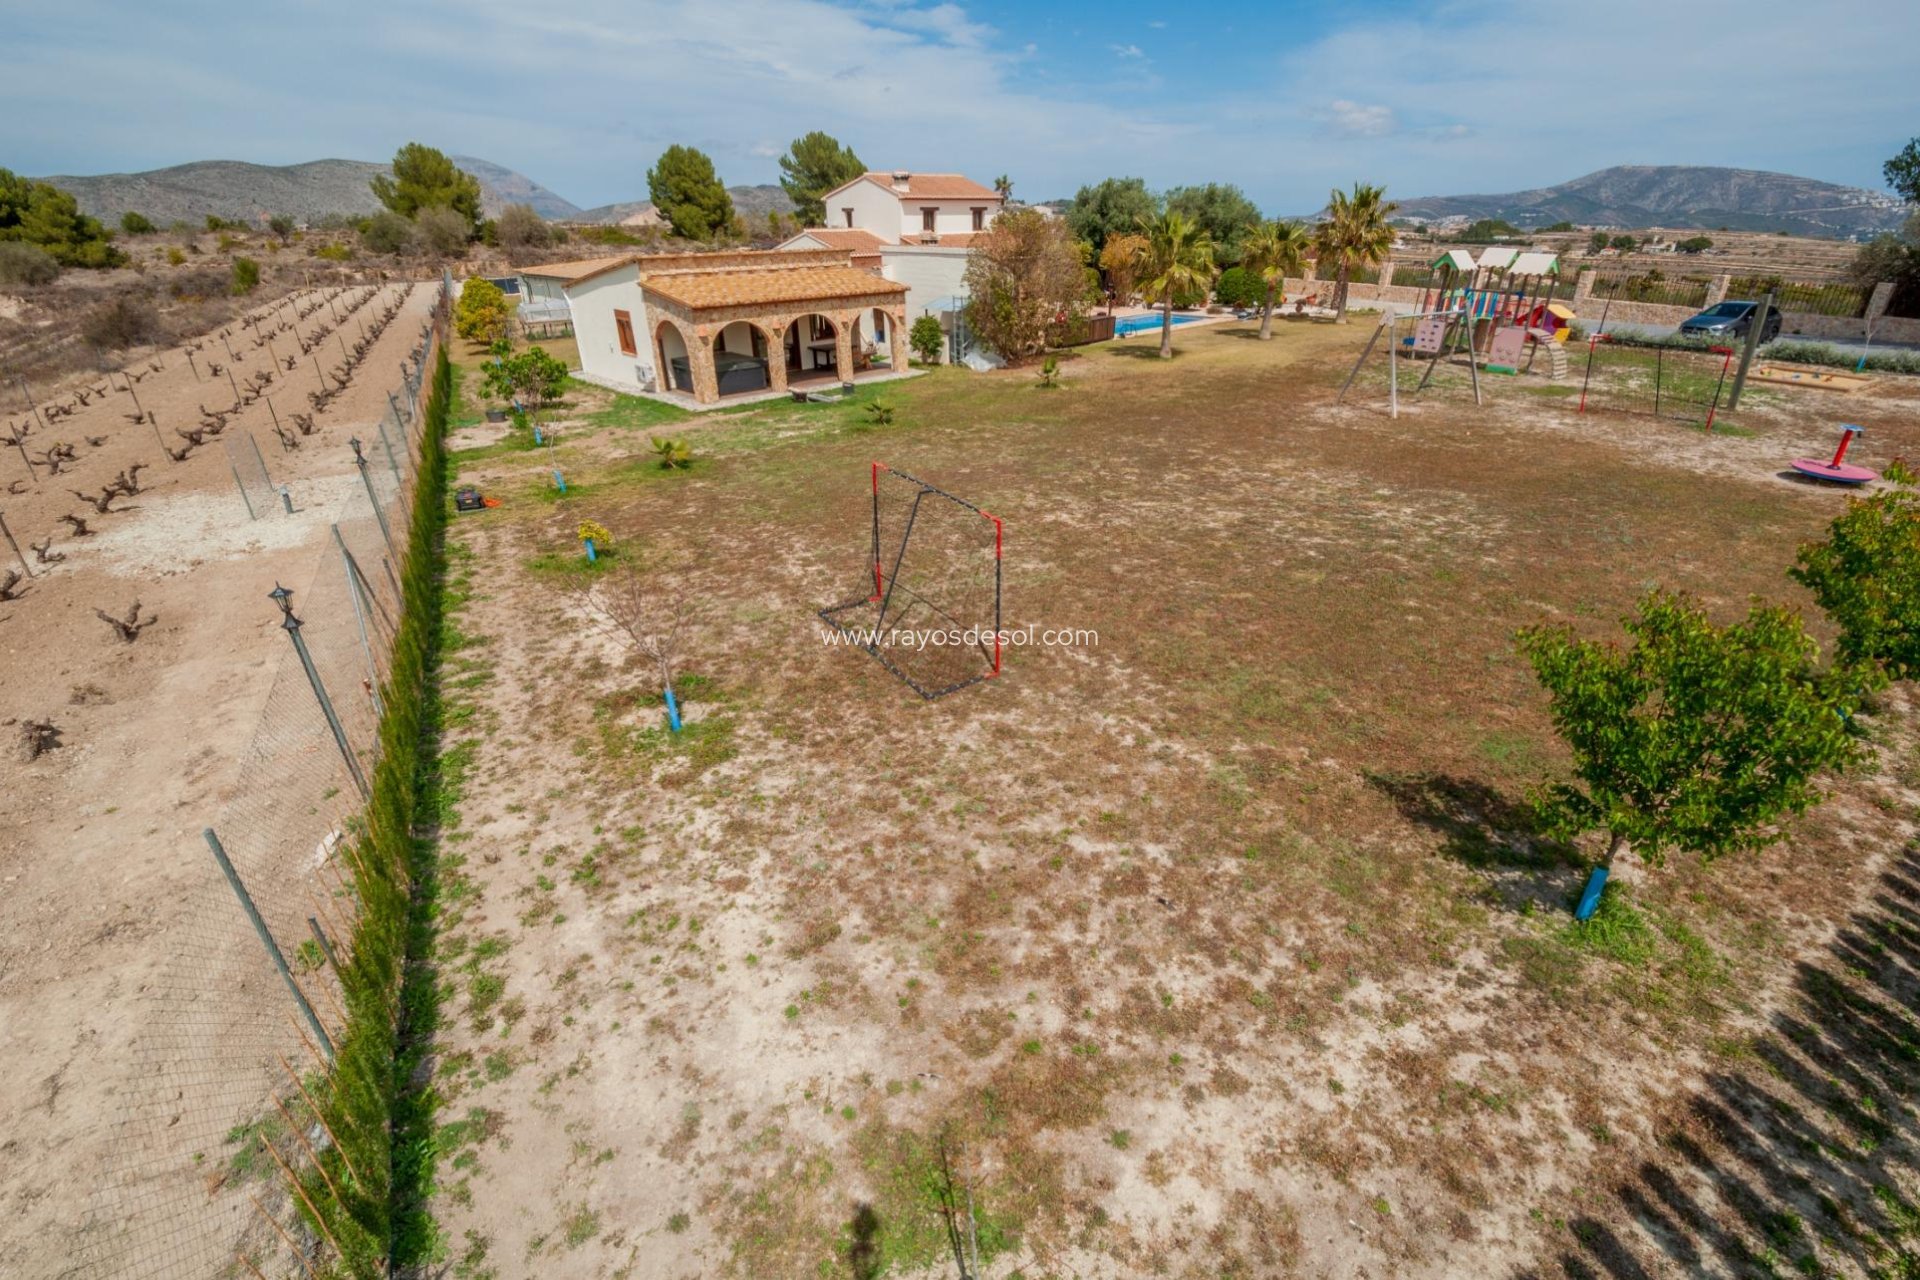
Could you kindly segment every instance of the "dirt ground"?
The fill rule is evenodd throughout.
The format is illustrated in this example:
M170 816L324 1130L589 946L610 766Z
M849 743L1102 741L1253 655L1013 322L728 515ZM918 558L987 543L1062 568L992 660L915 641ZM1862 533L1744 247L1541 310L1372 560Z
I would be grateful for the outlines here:
M1583 415L1536 379L1502 382L1484 410L1442 395L1388 419L1383 400L1332 401L1367 331L1364 323L1182 332L1172 363L1141 342L1083 350L1051 392L1027 374L939 371L831 406L772 405L696 418L581 387L554 416L557 448L465 416L459 475L502 501L452 529L442 880L439 1215L455 1277L944 1276L977 1250L985 1277L1880 1275L1920 1246L1911 1080L1920 917L1910 699L1897 690L1871 716L1881 758L1762 855L1644 870L1593 927L1567 917L1589 856L1537 834L1522 798L1563 763L1512 632L1547 617L1603 635L1649 586L1684 588L1727 615L1757 594L1809 608L1783 571L1843 497L1781 476L1788 458L1830 450L1839 417L1865 425L1868 466L1920 445L1920 388L1893 378L1846 402L1770 390L1711 434L1635 416ZM870 582L868 464L876 457L966 498L1005 520L1005 621L1097 632L1098 643L1013 649L1001 676L928 704L862 652L826 645L815 612ZM627 562L698 619L677 676L688 727L669 735L649 669L595 624L574 593ZM674 434L692 445L691 469L660 470L648 437ZM588 568L576 537L584 519L606 526L614 553Z
M0 1275L91 1275L80 1238L98 1192L127 1158L123 1120L145 1082L131 1078L136 1048L169 1010L150 997L183 953L187 911L220 884L199 832L241 793L240 761L288 648L267 592L279 581L304 600L341 507L358 492L348 436L372 436L428 311L426 285L305 292L259 307L260 329L235 324L188 345L145 356L123 373L38 390L39 407L73 406L47 423L28 411L0 415L36 459L57 442L71 442L75 456L57 475L28 470L13 447L0 452L0 511L29 561L43 539L57 562L36 564L0 617L0 998ZM272 353L299 356L298 338L317 339L323 375L307 356L277 370L267 394L282 422L311 411L315 427L291 453L278 447L266 398L246 404L225 427L224 439L248 430L259 440L275 482L287 485L297 511L248 517L221 438L209 438L177 463L162 453L186 445L176 433L233 404L234 387L209 365L232 365L241 385L270 368L269 347L252 341L284 321ZM390 303L400 308L336 398L316 411L307 398L341 361L336 333L352 341ZM138 492L99 514L79 499L138 463ZM131 645L118 642L94 610L123 615L133 601L156 620ZM30 761L15 751L24 720L52 720L58 747ZM239 1002L265 987L250 980L214 993L218 1002ZM58 517L82 513L92 532L79 537ZM181 1080L218 1063L175 1063ZM156 1256L142 1274L172 1274Z

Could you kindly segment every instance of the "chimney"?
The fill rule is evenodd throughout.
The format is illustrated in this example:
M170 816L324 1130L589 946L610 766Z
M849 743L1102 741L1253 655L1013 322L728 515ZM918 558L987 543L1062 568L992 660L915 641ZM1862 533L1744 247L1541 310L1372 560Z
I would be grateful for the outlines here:
M892 174L892 186L895 191L904 193L909 190L911 176L910 171L902 170L894 170Z

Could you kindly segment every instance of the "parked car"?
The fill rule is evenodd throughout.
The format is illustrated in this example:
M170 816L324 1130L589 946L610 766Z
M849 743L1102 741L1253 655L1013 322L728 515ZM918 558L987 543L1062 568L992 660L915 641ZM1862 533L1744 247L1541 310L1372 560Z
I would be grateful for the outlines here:
M1727 338L1744 337L1748 332L1760 303L1752 301L1724 301L1692 317L1681 325L1679 331L1682 335L1712 338ZM1781 331L1781 314L1778 308L1771 308L1767 316L1760 337L1761 342L1771 342Z

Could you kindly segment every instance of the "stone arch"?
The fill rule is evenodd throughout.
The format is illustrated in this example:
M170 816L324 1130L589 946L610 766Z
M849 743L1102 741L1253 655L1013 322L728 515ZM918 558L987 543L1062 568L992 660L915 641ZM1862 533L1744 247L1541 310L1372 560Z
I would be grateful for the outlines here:
M827 373L837 366L841 348L846 344L846 327L841 316L822 311L808 311L796 314L786 326L782 344L784 360L795 376L807 377Z
M657 370L657 384L663 390L676 390L691 393L694 385L694 355L699 340L674 317L662 315L655 324L652 338ZM686 381L683 386L672 362L676 359L683 361Z

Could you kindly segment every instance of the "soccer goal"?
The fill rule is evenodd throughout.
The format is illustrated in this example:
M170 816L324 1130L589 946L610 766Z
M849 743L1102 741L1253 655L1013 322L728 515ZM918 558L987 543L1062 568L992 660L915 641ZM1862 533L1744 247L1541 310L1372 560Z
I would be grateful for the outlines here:
M877 461L871 466L871 516L870 543L860 596L821 610L819 616L923 697L932 700L1000 674L1002 658L1001 605L1003 531L1001 521L970 502Z

